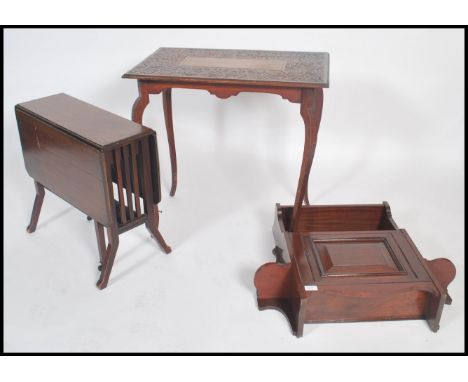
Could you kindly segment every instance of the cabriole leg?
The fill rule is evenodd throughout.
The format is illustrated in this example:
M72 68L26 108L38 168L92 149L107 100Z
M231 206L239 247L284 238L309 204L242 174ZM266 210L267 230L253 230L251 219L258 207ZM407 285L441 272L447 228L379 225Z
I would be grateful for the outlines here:
M313 89L303 89L302 93L300 113L304 121L305 129L305 138L303 156L300 174L291 221L291 230L294 231L299 218L300 208L304 200L308 204L309 200L308 195L308 180L315 152L319 127L321 118L323 103L323 89L319 88Z
M149 102L149 96L145 85L139 81L138 83L139 91L139 96L135 101L133 105L132 112L132 121L136 122L137 123L142 124L142 119L144 111Z
M172 183L170 192L170 196L174 196L176 191L177 185L177 164L175 142L174 132L173 128L172 107L172 99L171 95L172 89L167 89L162 91L163 102L163 106L167 136L169 146L171 166L172 179Z

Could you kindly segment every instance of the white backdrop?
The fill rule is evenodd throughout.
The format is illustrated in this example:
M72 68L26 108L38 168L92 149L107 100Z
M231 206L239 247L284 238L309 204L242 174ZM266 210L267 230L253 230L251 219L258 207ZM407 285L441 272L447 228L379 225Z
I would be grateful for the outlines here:
M5 351L15 351L462 351L464 334L464 179L463 32L459 30L273 30L124 30L27 30L5 31L4 105L5 309ZM136 81L120 79L122 74L161 46L312 51L330 52L330 89L326 89L321 129L310 181L309 191L312 204L375 203L388 200L398 226L406 228L425 258L448 257L455 263L458 273L449 290L454 302L444 309L439 332L434 335L423 320L340 324L307 324L301 340L292 336L287 320L277 311L257 311L253 276L259 265L273 260L271 228L275 203L292 204L298 177L303 144L303 125L298 106L273 95L246 93L222 101L204 91L173 90L173 109L179 172L178 190L175 198L169 198L170 166L160 95L152 96L143 123L157 130L162 174L161 230L174 253L164 255L142 226L123 235L108 288L102 292L96 289L98 255L93 226L81 213L47 192L37 230L32 236L26 233L34 196L34 184L25 171L13 109L15 104L61 91L128 118L137 92Z

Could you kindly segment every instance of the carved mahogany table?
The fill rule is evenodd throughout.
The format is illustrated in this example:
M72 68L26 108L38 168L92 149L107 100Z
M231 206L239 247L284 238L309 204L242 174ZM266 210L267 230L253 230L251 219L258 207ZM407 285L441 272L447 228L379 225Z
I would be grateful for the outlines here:
M302 163L296 196L296 205L302 205L302 198L308 204L307 182L314 154L321 116L323 100L323 88L328 87L329 53L234 50L192 49L180 48L161 48L122 76L123 78L138 79L139 96L133 105L132 120L141 124L143 113L149 102L149 94L162 93L166 127L170 153L172 176L171 196L175 195L177 184L177 167L175 143L172 118L171 89L176 88L201 89L224 99L242 92L253 92L277 94L291 102L300 104L300 113L305 123L305 140Z
M158 229L159 215L157 207L160 200L160 187L158 157L156 135L153 130L135 123L64 94L59 94L15 105L15 109L24 157L25 166L28 173L35 181L36 195L31 218L27 231L32 234L36 228L46 189L52 192L86 214L94 220L100 258L100 277L97 283L98 288L104 289L107 285L119 243L119 235L141 224L145 224L150 233L167 253L171 251ZM104 227L107 227L107 247L104 235Z

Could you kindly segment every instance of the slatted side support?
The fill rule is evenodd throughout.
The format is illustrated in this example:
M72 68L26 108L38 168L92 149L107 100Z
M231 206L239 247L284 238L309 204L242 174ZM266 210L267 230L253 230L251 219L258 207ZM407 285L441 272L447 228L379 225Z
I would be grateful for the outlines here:
M123 155L125 179L125 185L127 198L127 202L129 213L129 219L132 220L134 219L133 197L131 179L131 169L129 152L130 148L129 145L125 145L122 149Z
M118 192L118 210L120 219L119 220L121 224L125 224L127 222L126 213L126 208L123 190L122 164L121 161L121 152L120 148L114 149L114 167L116 172Z
M138 143L133 141L131 144L131 160L133 180L133 188L135 200L136 216L139 217L142 215L141 211L140 202L139 173L137 160L138 148Z
M151 185L151 172L146 178L144 174L144 165L141 158L144 145L148 151L148 137L143 138L114 149L112 155L112 170L114 186L114 198L116 206L117 219L120 227L141 219L147 212L146 201L145 182L148 181ZM152 186L148 190L151 201L152 190ZM143 207L140 200L143 199Z
M152 216L153 212L153 193L151 171L151 166L149 161L142 161L141 166L142 176L143 196L144 208L145 212L148 216ZM145 138L140 141L140 148L143 158L150 158L149 139Z

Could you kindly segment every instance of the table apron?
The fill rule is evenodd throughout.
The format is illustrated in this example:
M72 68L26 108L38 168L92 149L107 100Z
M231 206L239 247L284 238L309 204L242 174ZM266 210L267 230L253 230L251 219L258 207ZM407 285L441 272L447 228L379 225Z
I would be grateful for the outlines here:
M140 94L157 94L164 90L176 88L195 89L205 90L218 97L224 99L237 95L241 92L250 92L276 94L293 103L301 103L302 88L286 87L277 87L257 85L229 85L205 83L166 82L139 80L138 83Z

